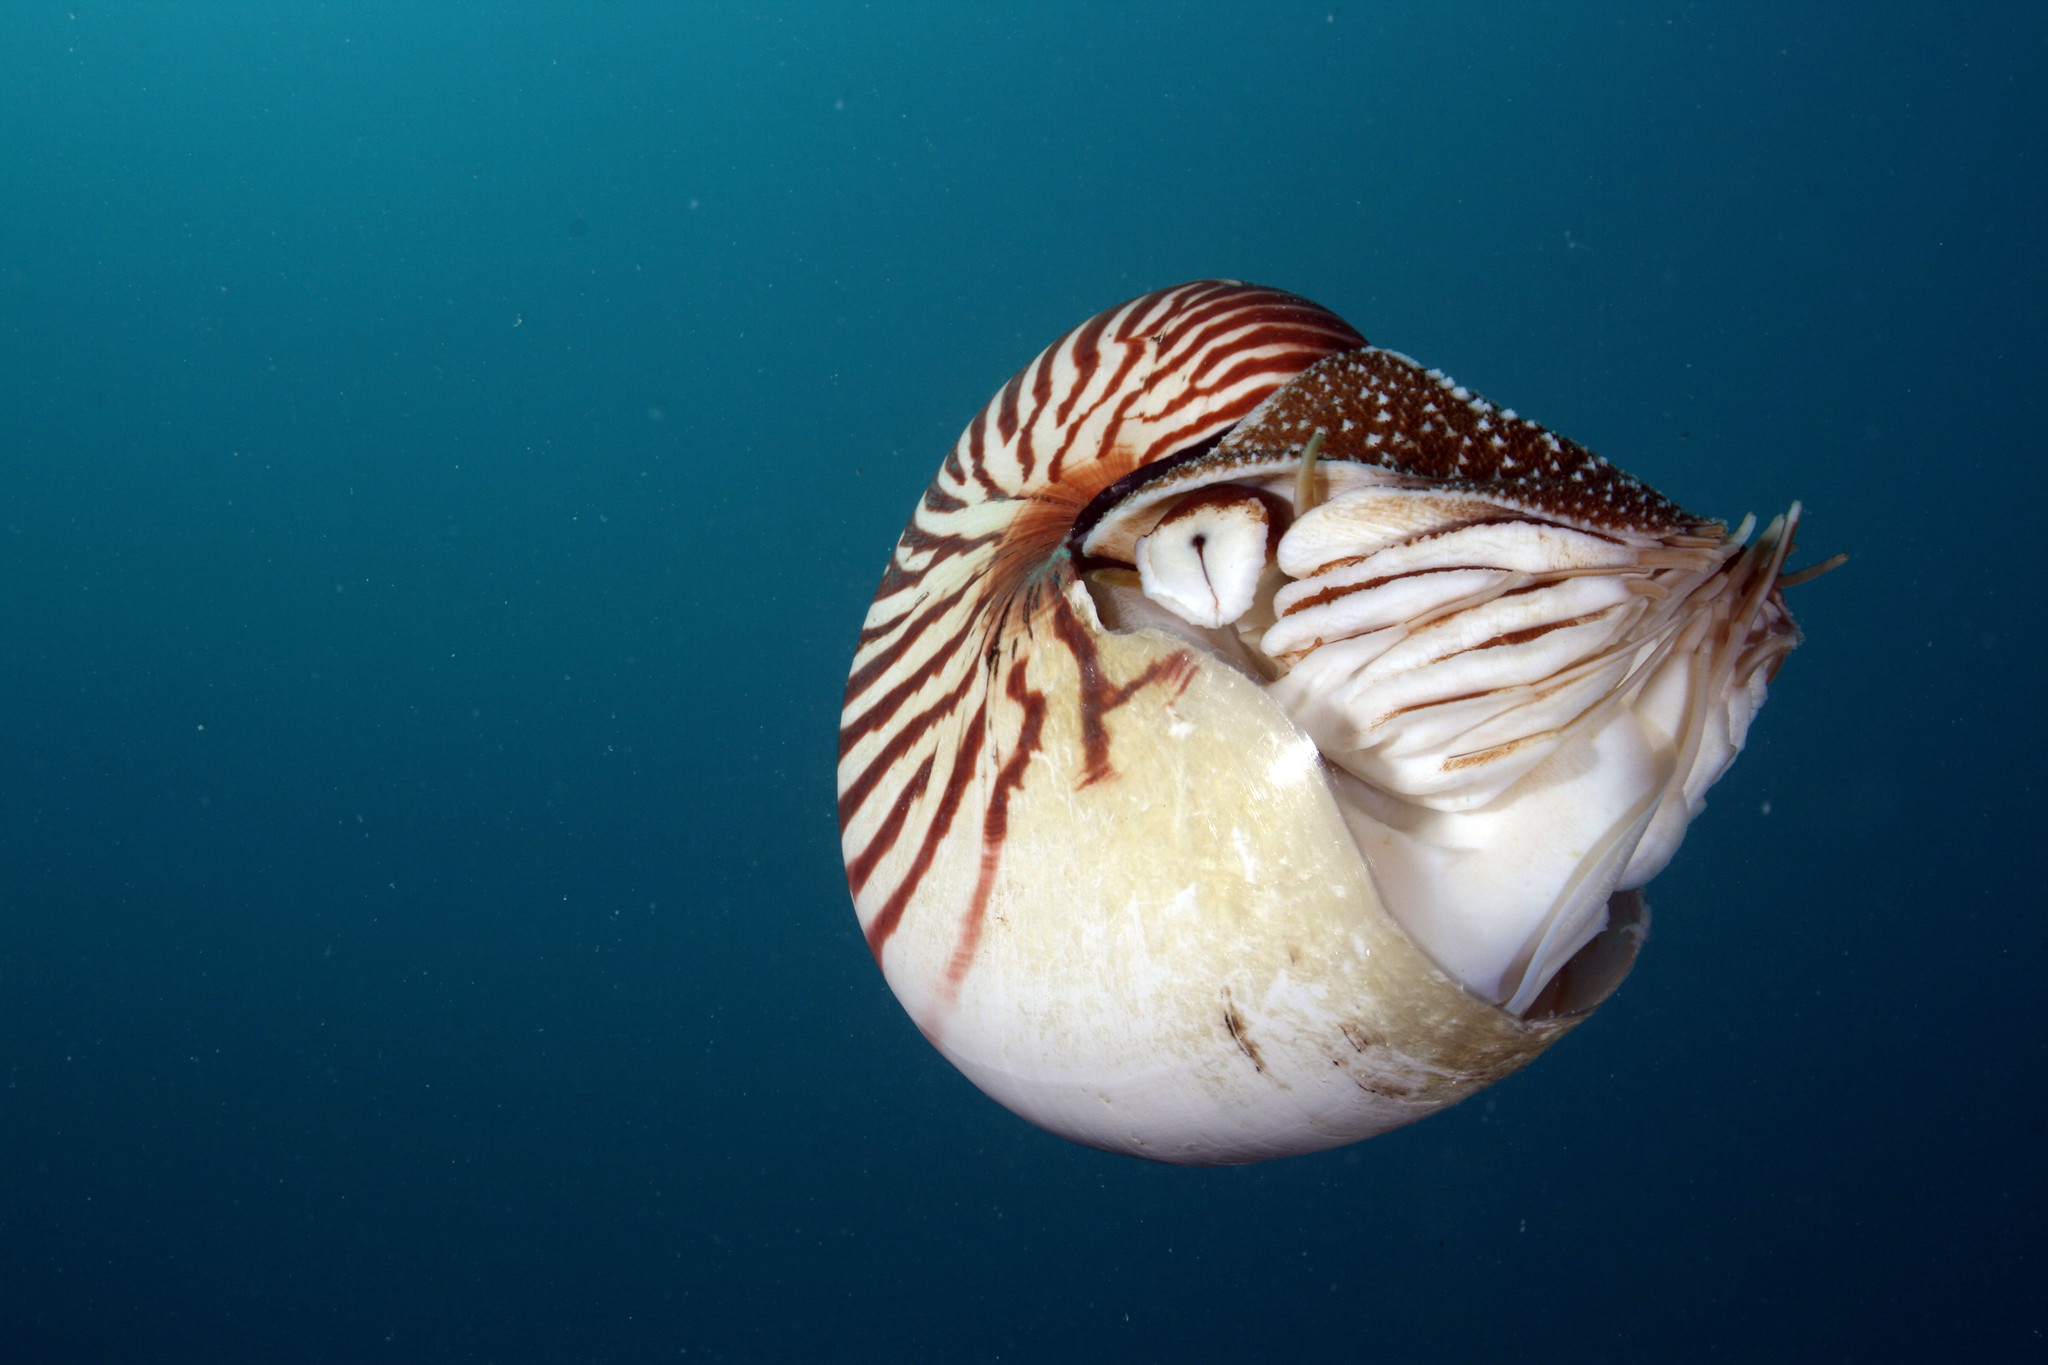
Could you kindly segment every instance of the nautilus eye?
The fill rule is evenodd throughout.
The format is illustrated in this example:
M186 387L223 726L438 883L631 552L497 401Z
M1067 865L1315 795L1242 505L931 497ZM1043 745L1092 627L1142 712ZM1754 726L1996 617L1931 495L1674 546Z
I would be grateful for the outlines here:
M1648 924L1641 888L1663 868L1743 742L1767 682L1799 636L1781 596L1798 507L1756 532L1694 516L1586 450L1361 337L1326 309L1272 289L1206 280L1143 296L1086 322L1024 367L968 426L911 515L869 611L847 687L839 750L839 811L849 884L868 945L916 1025L979 1087L1024 1117L1083 1144L1179 1163L1235 1163L1337 1146L1433 1113L1525 1064L1597 1005L1627 973Z

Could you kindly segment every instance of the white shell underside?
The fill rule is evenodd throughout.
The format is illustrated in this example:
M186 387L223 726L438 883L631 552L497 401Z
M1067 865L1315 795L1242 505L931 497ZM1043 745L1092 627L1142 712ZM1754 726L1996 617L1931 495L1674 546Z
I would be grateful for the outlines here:
M1521 1021L1470 996L1431 964L1383 909L1316 751L1256 681L1216 658L1198 657L1183 689L1147 714L1110 716L1119 763L1145 780L1086 783L1066 761L1079 749L1059 710L1049 711L1041 799L1013 808L1003 862L1029 874L997 877L972 967L951 994L944 986L955 939L906 924L884 960L893 987L934 1044L984 1091L1038 1124L1087 1145L1185 1164L1232 1164L1342 1145L1430 1114L1525 1063L1572 1021ZM1119 678L1186 651L1183 639L1147 628L1101 637L1103 667ZM1073 835L1076 829L1114 831L1116 855ZM1075 589L1075 610L1093 616L1085 592ZM1056 893L1061 913L1046 913L1048 891ZM938 875L972 876L965 866Z

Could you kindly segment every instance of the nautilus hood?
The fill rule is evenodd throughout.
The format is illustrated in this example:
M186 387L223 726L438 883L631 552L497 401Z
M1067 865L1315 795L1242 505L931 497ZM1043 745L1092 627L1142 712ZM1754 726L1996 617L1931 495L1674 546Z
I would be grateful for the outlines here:
M846 693L839 758L840 816L849 883L869 948L923 1033L983 1089L1025 1117L1088 1145L1189 1164L1243 1161L1337 1146L1431 1113L1523 1065L1597 1004L1627 972L1648 920L1639 889L1662 869L1742 743L1771 675L1799 637L1779 592L1798 508L1755 535L1688 512L1590 452L1396 353L1374 348L1328 310L1277 290L1206 280L1143 296L1088 321L1025 366L969 425L918 504L866 618Z

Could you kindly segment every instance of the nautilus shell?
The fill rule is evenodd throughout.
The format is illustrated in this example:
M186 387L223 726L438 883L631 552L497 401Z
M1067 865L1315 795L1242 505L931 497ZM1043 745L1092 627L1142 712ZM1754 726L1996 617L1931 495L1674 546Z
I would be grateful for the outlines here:
M1244 1162L1342 1145L1430 1114L1521 1067L1585 1016L1627 972L1647 924L1640 888L1662 868L1741 746L1770 676L1799 637L1779 592L1798 507L1755 536L1691 514L1583 448L1364 338L1326 309L1274 289L1210 280L1148 294L1094 317L1032 360L971 421L916 506L869 609L845 693L837 770L848 884L868 946L922 1033L982 1090L1027 1119L1088 1146L1192 1165Z

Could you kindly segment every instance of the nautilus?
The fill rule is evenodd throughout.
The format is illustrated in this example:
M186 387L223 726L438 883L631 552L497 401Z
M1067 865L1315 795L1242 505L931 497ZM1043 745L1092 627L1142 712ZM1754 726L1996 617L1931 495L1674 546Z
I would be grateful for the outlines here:
M1024 366L968 425L915 506L866 615L845 692L838 751L838 809L848 883L866 943L916 1027L980 1089L1029 1121L1088 1146L1179 1164L1235 1164L1335 1147L1429 1115L1520 1068L1584 1018L1628 972L1648 925L1641 888L1665 866L1744 741L1769 679L1800 637L1782 597L1798 505L1759 531L1695 516L1584 448L1363 337L1333 313L1296 295L1230 281L1199 281L1141 296L1086 321Z

